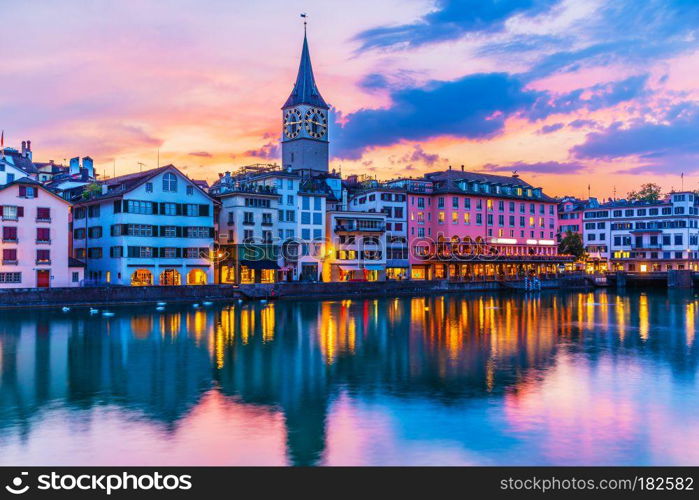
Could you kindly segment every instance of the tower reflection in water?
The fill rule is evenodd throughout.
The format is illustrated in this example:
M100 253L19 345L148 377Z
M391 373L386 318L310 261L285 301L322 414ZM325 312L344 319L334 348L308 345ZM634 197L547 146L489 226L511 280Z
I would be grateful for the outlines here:
M59 408L78 423L91 409L114 409L122 418L157 426L158 436L124 435L119 439L142 439L146 451L148 439L177 441L192 425L190 419L208 411L210 400L260 411L282 425L278 443L290 465L326 464L329 447L333 445L328 429L334 406L343 398L364 403L389 398L409 404L428 401L430 410L494 403L504 407L497 423L484 421L482 426L522 427L523 393L544 383L553 367L576 355L590 366L618 357L645 358L667 366L675 378L693 380L696 374L695 313L699 302L692 294L601 293L521 295L481 295L234 304L198 311L173 308L164 314L122 309L111 319L89 317L78 311L69 315L4 313L0 319L0 435L0 453L15 438L20 443L32 443L47 414ZM420 429L424 441L445 439L441 429ZM213 427L191 433L213 439L224 430ZM201 463L226 461L213 448L210 456L199 457ZM147 451L140 457L130 457L128 463L148 463ZM191 458L183 450L174 463L188 464ZM100 432L100 422L90 421L91 432ZM555 427L555 417L541 422ZM568 380L572 394L577 381ZM561 450L548 450L549 459Z

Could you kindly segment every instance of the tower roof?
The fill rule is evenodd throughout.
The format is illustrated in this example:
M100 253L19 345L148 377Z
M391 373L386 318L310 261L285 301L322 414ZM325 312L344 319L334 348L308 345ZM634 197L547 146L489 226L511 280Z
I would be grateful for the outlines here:
M291 107L301 104L305 104L328 109L329 107L324 100L319 91L316 84L312 68L306 33L304 31L304 37L301 58L297 78L292 91L283 108Z

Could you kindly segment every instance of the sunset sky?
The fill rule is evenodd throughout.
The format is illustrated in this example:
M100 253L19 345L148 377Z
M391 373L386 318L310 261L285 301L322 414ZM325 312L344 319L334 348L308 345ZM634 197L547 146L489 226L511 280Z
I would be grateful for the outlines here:
M332 165L344 174L363 173L384 178L415 175L449 166L509 174L513 169L552 195L586 195L589 183L593 197L621 196L644 182L655 181L667 190L680 188L680 173L685 172L684 188L699 189L699 2L695 0L354 0L350 2L271 0L252 2L224 0L0 0L3 33L0 48L0 128L5 130L5 144L17 148L23 139L32 139L35 161L91 155L101 173L111 174L115 158L117 175L137 171L139 161L155 168L159 147L161 164L174 163L192 177L214 180L219 172L256 162L279 162L280 108L292 89L304 34L299 12L308 12L308 36L316 79L323 97L333 108L334 123L330 131Z

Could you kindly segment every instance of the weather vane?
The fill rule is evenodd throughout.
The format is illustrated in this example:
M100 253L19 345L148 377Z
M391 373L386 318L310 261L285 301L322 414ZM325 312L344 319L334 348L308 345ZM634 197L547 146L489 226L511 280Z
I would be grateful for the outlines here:
M307 12L306 14L305 12L300 14L300 17L304 19L304 32L306 31L307 19Z

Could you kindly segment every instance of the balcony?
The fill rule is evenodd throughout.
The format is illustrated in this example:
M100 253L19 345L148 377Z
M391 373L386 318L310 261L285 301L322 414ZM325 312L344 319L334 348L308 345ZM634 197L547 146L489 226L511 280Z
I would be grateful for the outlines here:
M38 217L34 220L38 223L50 223L52 219L49 217L41 217L43 218Z
M359 227L353 224L339 224L334 227L335 232L385 232L385 225L379 225L375 227Z
M248 226L253 226L255 224L254 221L252 221L244 220L242 223L243 225Z
M17 215L11 216L7 216L3 215L2 217L2 221L18 221L18 217Z
M51 264L51 260L49 259L38 259L35 261L36 265L49 265Z
M16 237L12 238L3 238L2 241L4 243L18 243L19 239Z
M3 265L18 265L18 260L14 259L15 260L7 260L3 259L2 262Z
M263 226L269 227L273 226L273 222L269 221L264 221L260 224Z
M37 239L36 242L36 244L50 245L51 244L51 240L49 239Z

